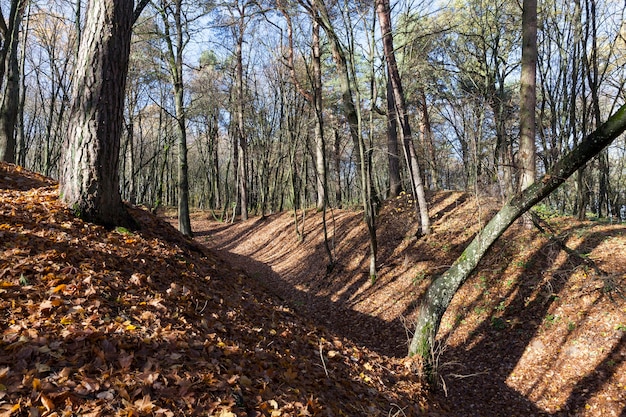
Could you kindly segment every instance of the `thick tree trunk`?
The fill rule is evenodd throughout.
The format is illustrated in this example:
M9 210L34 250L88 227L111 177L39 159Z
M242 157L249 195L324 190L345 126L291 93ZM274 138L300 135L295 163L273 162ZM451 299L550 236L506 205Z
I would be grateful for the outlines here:
M131 31L133 20L133 2L117 0L89 1L84 32L82 36L74 78L75 82L72 97L69 129L62 156L60 187L61 199L81 218L110 226L117 225L130 225L131 221L122 203L119 188L119 175L118 171L120 140L122 125L125 87L129 58Z
M11 42L9 54L7 57L8 62L6 76L6 83L0 109L0 159L14 164L16 157L16 127L18 115L20 98L19 91L19 85L20 81L17 43L17 39Z
M15 0L11 2L11 7L7 31L3 37L3 50L1 55L4 60L2 74L3 90L2 103L0 107L0 160L11 163L15 163L16 159L16 129L20 100L19 90L20 84L20 78L18 48L19 30L27 2Z
M409 355L419 355L424 357L427 372L430 364L430 352L443 315L456 292L474 270L491 246L507 229L514 221L553 191L575 172L606 147L626 129L626 105L623 105L609 120L588 136L568 154L555 164L553 168L538 181L516 195L500 210L478 234L449 269L442 275L436 278L430 286L421 304L414 334L409 347Z

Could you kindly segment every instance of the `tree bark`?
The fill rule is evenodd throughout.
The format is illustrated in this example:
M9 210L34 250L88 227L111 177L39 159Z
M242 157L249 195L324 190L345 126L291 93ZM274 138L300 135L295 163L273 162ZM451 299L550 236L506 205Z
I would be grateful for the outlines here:
M425 152L427 155L430 174L430 190L437 190L439 187L439 182L437 170L437 164L432 130L426 97L424 89L420 88L418 92L420 97L419 106L421 114L420 129L424 143Z
M534 182L536 174L536 162L535 139L536 131L535 124L536 92L537 35L537 0L523 0L522 24L523 28L522 35L522 51L520 101L520 141L519 148L520 178L520 190L524 190Z
M391 26L390 7L389 0L376 0L376 9L379 21L383 42L384 53L388 68L389 78L390 78L395 101L395 106L397 111L401 135L404 146L405 156L410 179L414 194L416 198L421 221L421 231L424 236L430 233L430 222L423 183L419 167L417 155L413 141L402 85L395 56Z
M324 212L323 220L325 226L325 214L327 198L327 167L326 160L325 141L323 127L323 111L322 88L321 54L320 47L320 27L318 22L313 18L312 28L313 30L312 42L313 62L313 102L316 116L315 133L315 144L316 166L317 207L318 211Z
M430 368L430 352L443 315L456 292L466 280L495 241L505 232L512 223L532 207L546 197L575 172L601 151L626 130L626 105L623 105L620 109L595 131L589 135L568 154L555 164L555 166L538 181L516 195L502 208L476 236L450 268L443 274L435 279L428 289L420 307L414 334L409 347L409 355L419 355L424 359L427 373Z
M243 35L245 30L244 13L242 12L238 30L236 50L236 65L237 123L238 153L238 172L241 216L242 220L248 220L248 195L247 178L248 174L247 169L247 141L245 135L244 112L243 74L243 57L242 53L243 39Z
M387 124L387 128L386 132L387 136L387 152L388 160L389 182L389 197L395 197L399 195L402 189L402 186L400 174L400 166L399 151L397 131L397 115L395 107L395 103L390 75L388 74L386 93L387 101L387 110L386 114Z
M16 150L17 146L16 137L16 126L18 115L20 100L19 90L20 82L19 60L18 53L18 43L20 26L27 2L24 0L12 0L8 25L1 25L6 26L6 30L2 30L3 34L2 39L3 46L0 56L3 60L2 67L2 76L0 79L3 85L3 89L2 102L0 108L0 160L11 163L15 163L16 159Z
M182 21L183 13L181 0L176 0L173 5L172 17L174 21L174 27L172 32L165 4L162 4L159 11L164 25L163 37L167 46L167 61L169 66L170 76L173 87L174 93L176 124L178 128L178 162L177 166L178 186L178 219L179 231L186 236L193 236L190 220L189 199L189 187L187 136L187 117L184 99L183 64L183 51L185 44L183 37L184 26Z
M131 225L132 221L124 208L119 191L119 153L123 116L124 95L129 58L131 33L133 18L133 2L118 0L91 0L88 5L85 28L83 33L74 77L75 83L71 103L69 130L63 151L60 184L60 197L76 215L86 220L110 226L119 225Z

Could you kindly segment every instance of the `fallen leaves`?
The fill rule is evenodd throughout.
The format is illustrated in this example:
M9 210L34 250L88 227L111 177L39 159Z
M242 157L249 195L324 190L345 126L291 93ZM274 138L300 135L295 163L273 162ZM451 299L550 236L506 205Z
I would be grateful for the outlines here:
M197 244L182 237L173 228L144 211L131 207L132 215L142 226L140 231L109 230L77 220L58 202L56 186L46 179L0 163L0 334L0 416L34 415L47 416L224 416L323 416L358 415L387 416L393 404L402 404L407 416L421 414L420 407L426 403L418 377L390 359L382 367L363 368L363 364L384 359L309 323L262 291L256 284ZM402 390L376 382L381 371L404 383ZM322 366L319 350L323 350L326 370ZM361 373L372 379L366 383Z

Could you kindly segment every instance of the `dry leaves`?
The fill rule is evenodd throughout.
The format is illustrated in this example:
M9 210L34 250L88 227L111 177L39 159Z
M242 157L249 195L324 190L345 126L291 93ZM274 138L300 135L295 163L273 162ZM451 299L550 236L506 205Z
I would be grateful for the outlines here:
M558 245L539 232L514 226L495 244L473 275L454 297L440 328L440 344L434 354L437 358L441 396L447 409L455 416L525 416L534 415L621 416L626 412L626 225L617 223L579 222L569 218L550 217L549 221L561 238L608 273L599 277L586 263L567 255ZM361 213L335 209L329 216L330 234L339 263L331 275L326 274L320 214L309 211L305 218L305 240L301 244L295 237L292 213L281 213L226 226L199 212L192 220L195 229L207 236L206 244L222 251L224 257L249 272L270 291L278 294L300 313L381 354L404 356L419 300L434 275L441 273L458 257L471 238L499 207L498 201L458 192L442 191L429 195L429 207L434 233L425 237L414 236L419 229L410 194L386 201L378 216L379 276L374 283L368 276L368 240ZM376 373L367 373L370 363L375 371L381 362L364 361L358 378L365 383L376 382ZM330 365L338 358L358 357L358 352L335 348L325 351Z
M57 199L57 188L51 181L4 163L0 168L0 416L194 416L385 416L401 407L404 415L419 415L437 407L428 403L417 376L398 361L388 360L304 320L266 294L240 271L235 271L204 248L178 234L174 229L141 209L130 209L141 231L109 230L73 218Z

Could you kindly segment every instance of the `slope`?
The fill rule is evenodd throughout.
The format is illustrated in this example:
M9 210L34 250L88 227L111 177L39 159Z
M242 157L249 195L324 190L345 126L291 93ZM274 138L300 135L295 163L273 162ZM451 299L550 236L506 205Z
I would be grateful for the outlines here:
M471 279L459 291L444 318L438 347L433 353L438 365L440 395L444 396L452 416L522 416L535 415L620 416L626 413L626 304L623 293L626 282L626 226L591 221L579 222L567 217L559 217L543 208L543 214L555 235L513 226L494 246ZM444 271L498 208L498 202L458 192L439 192L428 197L434 234L416 239L417 223L410 194L386 202L379 216L380 275L374 283L368 278L368 244L360 213L337 210L332 217L331 235L339 265L330 275L326 274L319 215L309 211L304 218L304 242L295 237L293 213L282 213L230 225L212 221L207 214L197 213L193 221L200 240L221 251L222 256L241 266L298 312L380 354L404 357L419 299L434 276ZM568 255L561 244L577 251L581 256Z
M138 232L121 229L110 230L73 218L57 199L57 186L50 180L12 165L0 164L0 403L0 416L260 416L372 416L438 414L436 405L427 399L410 361L389 359L301 318L274 296L269 296L240 270L232 268L207 249L183 237L169 225L139 208L129 208L141 228Z

